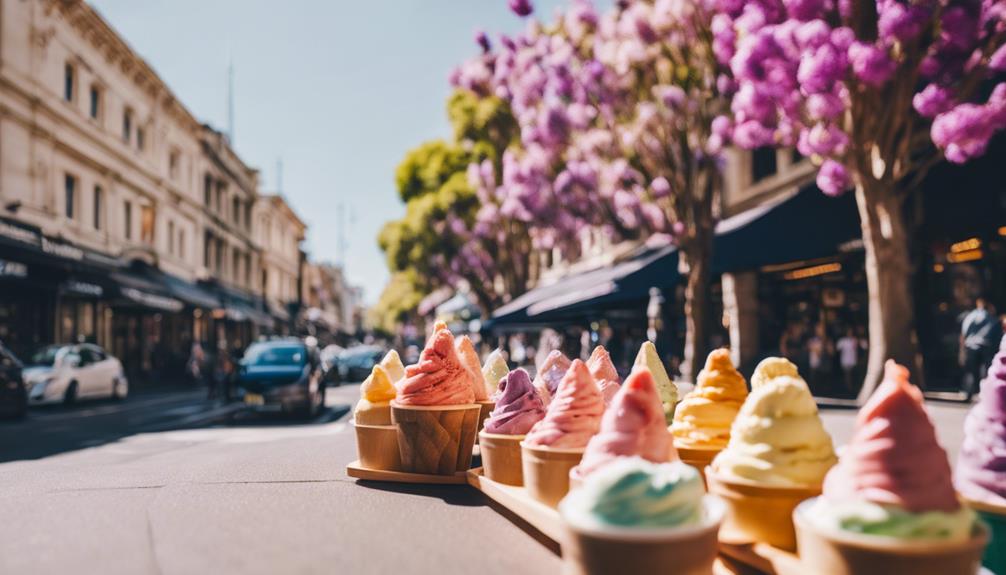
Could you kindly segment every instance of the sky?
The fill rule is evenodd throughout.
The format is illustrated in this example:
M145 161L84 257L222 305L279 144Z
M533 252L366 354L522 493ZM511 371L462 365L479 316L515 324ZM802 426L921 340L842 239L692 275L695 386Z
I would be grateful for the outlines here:
M390 274L375 239L383 223L405 214L394 187L394 169L407 150L425 141L451 134L444 109L450 89L447 78L454 66L478 52L472 37L479 27L492 34L519 31L525 25L507 9L506 0L369 0L365 1L271 0L92 0L92 5L157 72L194 116L223 130L227 130L227 73L230 60L234 67L234 146L246 163L260 169L263 191L277 189L277 162L282 159L282 192L309 227L306 246L313 260L339 262L339 235L345 238L344 263L351 281L364 287L366 303L375 303ZM562 1L536 1L537 13L550 15ZM339 233L339 205L344 205L345 232Z

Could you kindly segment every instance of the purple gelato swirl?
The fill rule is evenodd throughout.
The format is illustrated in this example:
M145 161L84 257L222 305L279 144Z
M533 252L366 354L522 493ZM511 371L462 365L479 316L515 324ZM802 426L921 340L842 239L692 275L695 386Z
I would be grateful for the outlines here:
M965 437L957 463L956 476L956 487L963 496L971 500L995 505L1006 506L1006 337L1003 337L999 352L993 360L986 378L982 381L979 399L966 418L964 427Z
M545 409L541 398L535 389L528 373L523 369L515 369L500 381L495 407L486 421L484 428L486 432L505 435L524 435L530 430L532 426L544 417Z

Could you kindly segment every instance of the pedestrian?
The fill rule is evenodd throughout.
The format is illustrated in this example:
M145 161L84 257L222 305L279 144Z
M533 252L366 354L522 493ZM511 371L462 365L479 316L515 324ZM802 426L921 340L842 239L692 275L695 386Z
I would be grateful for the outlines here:
M855 379L855 375L859 362L859 354L860 342L853 327L848 327L845 332L844 336L838 340L836 346L839 356L839 362L843 375L843 379L846 391L851 393L855 391L854 383Z
M960 358L964 371L962 386L966 396L966 401L970 402L977 389L979 383L984 375L984 371L991 361L997 342L995 337L999 330L997 318L990 312L985 297L976 298L974 309L967 313L962 322L960 340Z
M203 372L206 358L204 350L200 342L194 341L191 347L190 354L186 364L186 372L195 386L201 385L203 381Z
M831 340L828 336L824 324L820 323L815 326L814 333L807 341L807 354L811 387L817 392L826 387L828 373L832 365L833 348Z

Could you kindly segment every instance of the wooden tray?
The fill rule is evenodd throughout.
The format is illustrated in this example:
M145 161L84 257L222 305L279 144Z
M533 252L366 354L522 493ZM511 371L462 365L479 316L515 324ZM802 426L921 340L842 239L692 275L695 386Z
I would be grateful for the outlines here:
M801 568L800 560L797 555L791 552L785 551L763 543L749 544L735 544L720 542L720 554L767 575L805 575Z
M530 497L522 487L512 486L495 482L486 478L481 467L467 471L467 479L469 484L506 509L519 517L553 543L557 550L562 537L562 527L558 511ZM714 575L760 575L764 572L749 566L746 562L737 560L729 556L725 556L714 563Z
M361 480L424 484L467 484L466 472L459 472L452 476L423 474L377 470L363 467L357 459L347 465L346 470L347 475Z

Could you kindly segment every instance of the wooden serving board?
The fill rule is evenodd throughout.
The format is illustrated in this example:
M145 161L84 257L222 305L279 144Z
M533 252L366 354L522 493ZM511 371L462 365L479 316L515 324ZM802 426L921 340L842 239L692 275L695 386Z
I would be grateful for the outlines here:
M358 460L348 463L346 470L348 476L363 480L424 484L455 484L462 485L468 483L465 472L459 472L451 476L445 475L439 475L421 474L370 469L362 466Z
M721 554L737 562L741 563L767 575L806 575L801 569L800 561L797 555L791 552L785 551L763 543L749 544L736 544L721 542L720 547Z
M467 471L467 479L469 484L506 509L519 517L545 537L553 542L558 550L562 537L562 526L558 511L530 497L523 488L499 483L486 478L481 467ZM714 575L762 575L764 572L750 566L746 562L737 560L729 556L725 556L714 563Z

